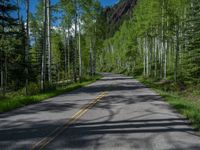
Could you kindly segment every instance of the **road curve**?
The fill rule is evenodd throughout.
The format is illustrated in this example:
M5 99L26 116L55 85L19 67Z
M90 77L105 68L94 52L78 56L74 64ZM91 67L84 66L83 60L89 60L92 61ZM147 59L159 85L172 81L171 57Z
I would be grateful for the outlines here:
M162 100L162 98L153 91L147 88L136 80L126 76L116 74L104 73L104 77L100 80L86 87L47 100L41 103L27 106L4 114L0 114L0 150L25 150L34 149L57 150L200 150L200 138L195 132L187 120L178 113Z

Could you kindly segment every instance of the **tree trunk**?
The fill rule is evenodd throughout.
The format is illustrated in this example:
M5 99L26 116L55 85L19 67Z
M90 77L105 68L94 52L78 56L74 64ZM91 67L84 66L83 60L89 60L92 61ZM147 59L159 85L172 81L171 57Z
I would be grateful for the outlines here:
M90 75L93 76L93 53L92 44L92 40L90 40Z
M149 74L149 59L148 46L148 37L145 37L145 50L146 64L146 75L148 78Z
M149 50L150 54L149 67L149 75L152 76L152 66L153 58L152 60L153 56L152 58L153 54L153 39L151 36L149 39Z
M179 23L178 23L176 31L176 44L175 59L175 63L174 67L175 65L174 70L174 79L176 83L177 79L178 68L179 58Z
M4 84L4 74L3 67L3 63L1 61L1 90L3 97L5 95Z
M64 38L64 78L66 81L67 77L67 42L66 44L67 40L67 36L66 33L65 28L63 28Z
M25 54L25 66L26 80L25 90L25 94L28 95L28 86L29 82L28 78L29 74L28 67L28 61L29 61L28 59L29 55L28 57L29 53L29 0L26 0L26 39Z
M42 56L42 60L41 75L41 91L44 91L45 90L45 86L46 76L45 78L46 72L46 35L47 19L47 0L43 0L43 6L44 4L43 9L44 13L43 20L43 45Z
M52 83L52 79L51 66L51 59L52 61L51 54L52 56L51 51L51 14L50 10L51 12L50 7L51 7L50 3L50 0L47 0L47 43L48 57L48 80L50 84Z
M4 82L4 87L5 93L7 91L7 87L8 83L7 84L8 80L8 60L7 62L8 57L6 53L5 54L5 61L4 66L5 64L5 71L4 80L5 84Z
M68 55L67 54L68 58L67 60L68 60L67 66L68 64L68 70L67 68L68 72L68 78L70 75L70 35L69 31L70 33L69 28L69 24L68 27L68 32L67 45L68 45L67 49L68 53L67 51Z
M81 56L82 58L81 51L81 30L80 19L79 22L79 77L81 81L82 75L82 61Z
M164 79L168 78L167 77L167 43L165 41L164 46Z
M0 53L1 55L0 56L1 60L0 58L1 66L1 87L2 95L5 96L5 92L4 79L4 63L3 59L4 55L2 54L4 54L3 49L4 51L4 47L1 47L0 50L1 50ZM3 41L5 37L4 33L5 35L4 30L4 20L2 22L3 27L2 28L3 36L1 37L2 39L1 40ZM5 15L3 10L2 15L4 19L4 16ZM3 0L2 4L3 4L4 7L5 1L4 0Z
M145 44L145 40L144 38L143 45L143 64L144 70L143 71L143 75L146 76L146 49Z
M163 73L162 75L163 71L163 40L161 40L161 44L160 55L160 79L162 79Z
M74 70L73 68L74 72L74 81L77 82L77 50L78 46L77 37L77 4L76 0L74 0L75 10L75 41L74 56Z
M163 52L165 51L164 48L165 50L164 43L164 8L165 4L164 0L162 0L162 7L161 5L162 9L162 15L161 13L162 20L161 24L162 22L161 34L162 38L161 36L162 40L161 41L162 43L161 54L160 69L160 77L162 80L163 74Z
M154 54L154 60L155 66L154 73L154 77L157 78L157 54L158 44L157 46L158 41L156 37L155 38L155 44L154 51L155 49Z

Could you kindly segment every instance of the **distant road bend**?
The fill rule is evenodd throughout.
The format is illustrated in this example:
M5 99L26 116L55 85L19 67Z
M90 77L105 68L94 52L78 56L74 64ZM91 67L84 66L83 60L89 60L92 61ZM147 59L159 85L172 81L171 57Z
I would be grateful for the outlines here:
M187 120L166 104L159 95L147 88L136 80L126 76L108 73L103 73L104 77L100 80L86 87L74 91L70 93L61 95L47 100L39 104L31 105L6 113L0 115L0 150L86 150L200 150L200 138L195 132Z

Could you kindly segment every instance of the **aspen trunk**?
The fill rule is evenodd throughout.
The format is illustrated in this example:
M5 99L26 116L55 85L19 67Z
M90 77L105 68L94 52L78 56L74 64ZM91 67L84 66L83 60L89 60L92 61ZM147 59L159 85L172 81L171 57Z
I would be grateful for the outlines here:
M78 25L79 23L79 43L78 41L79 45L79 49L78 47L79 51L79 77L81 81L82 75L82 60L81 56L82 58L81 53L81 30L80 19Z
M164 79L168 78L167 77L167 43L165 43L164 46L165 47L164 50L165 48L164 53Z
M68 69L68 77L70 77L70 37L69 24L68 27L68 32L67 45L67 54L68 52L67 57L68 57L67 59L68 63L67 61L68 68L67 71Z
M153 55L153 44L154 46L153 42L154 42L152 37L150 37L149 40L149 51L150 55L149 66L149 75L152 76L152 69Z
M154 52L154 61L155 65L154 72L154 77L157 78L157 55L158 43L157 45L158 42L156 36L155 39L155 41L154 45L155 43Z
M67 77L67 42L66 44L67 40L67 36L66 33L65 28L63 28L64 38L64 78L66 81Z
M72 77L74 77L74 81L77 82L77 50L78 46L77 37L77 2L78 1L74 0L75 10L75 32L74 30L75 34L75 41L74 56L74 69L73 67L74 72L74 76Z
M41 74L41 90L43 91L45 90L45 86L46 76L45 78L46 74L46 35L47 19L47 0L43 0L43 6L44 4L43 8L44 6L43 11L44 11L43 26L43 46L42 55L42 59Z
M145 42L145 38L143 41L143 68L144 66L143 70L144 68L143 73L145 77L146 75L146 51Z
M146 75L148 78L149 74L149 58L148 45L148 37L145 37L145 50L146 64Z
M50 9L51 5L50 0L47 0L47 43L48 57L48 79L49 83L52 83L52 79L51 66L51 62L52 58L50 57L52 57L51 50L51 14Z
M28 75L29 77L28 63L29 59L28 61L29 57L29 0L26 0L26 39L25 54L25 67L26 65L25 69L26 77L25 94L28 95L28 86L29 82Z
M175 63L174 67L175 65L174 70L174 79L176 83L177 79L178 70L179 56L179 25L177 25L176 34L176 43L175 58Z
M93 75L93 54L92 43L92 39L90 42L90 73L92 77Z

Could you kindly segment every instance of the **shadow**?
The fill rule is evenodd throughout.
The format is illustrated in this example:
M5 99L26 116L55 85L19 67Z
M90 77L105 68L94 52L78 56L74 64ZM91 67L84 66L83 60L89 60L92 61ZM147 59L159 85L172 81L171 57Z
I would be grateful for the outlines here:
M126 95L109 95L103 98L103 100L95 107L102 108L106 108L104 109L112 108L114 104L115 105L127 105L139 103L153 102L157 102L158 101L162 102L161 99L162 98L158 95L130 95L124 96ZM161 105L160 103L159 105Z
M113 78L103 78L98 81L117 81L115 80L119 81L128 80L133 80L133 78L131 77L117 77Z
M157 119L131 120L109 121L95 122L87 123L89 122L83 123L78 123L71 126L61 135L54 141L50 145L45 148L49 150L50 149L73 148L77 148L79 149L86 148L98 140L100 140L99 137L103 138L103 135L109 135L112 137L128 136L133 135L138 133L143 134L155 134L163 133L161 134L169 133L173 133L187 132L189 133L194 131L190 126L189 128L189 123L185 122L185 119L177 118L169 118L165 119ZM13 129L0 130L0 146L1 148L5 146L10 147L4 143L8 143L11 145L15 144L19 141L30 141L29 145L18 145L21 150L22 150L28 147L32 144L32 141L46 137L52 131L59 127L62 127L61 124L64 126L64 121L58 123L46 122L42 121L36 124L38 125L33 125L26 127L20 127ZM132 136L134 137L129 137L134 139L136 137ZM200 148L200 144L196 147ZM124 140L124 144L128 144L125 142ZM80 121L84 122L84 120ZM152 136L151 139L152 141Z
M145 86L140 84L141 83L133 83L135 84L127 83L127 84L125 83L123 84L116 85L112 84L108 84L94 85L78 89L78 90L73 91L73 94L82 93L98 93L104 91L110 92L117 91L131 91L136 90L143 89L147 88Z
M150 122L162 122L160 123L165 122L170 122L175 124L176 123L183 123L188 125L191 123L188 123L184 122L188 120L185 118L167 118L165 119L148 119L134 120L130 121L130 120L117 121L107 122L109 121L99 122L83 123L76 123L76 126L87 125L92 125L99 124L97 125L105 124L103 125L109 124L127 123L125 124L133 123L138 123L143 122L144 124Z
M55 140L51 145L46 147L46 149L53 149L60 148L60 149L64 148L75 149L85 149L94 147L97 149L103 149L101 146L108 143L114 138L119 138L113 143L117 144L119 142L123 143L122 147L128 144L131 144L126 142L130 141L134 142L135 140L137 144L141 144L146 141L152 141L156 136L161 134L178 133L178 134L182 132L187 133L191 135L194 130L190 127L188 123L186 123L184 119L177 118L169 118L167 119L160 119L138 120L131 120L133 121L127 120L116 121L98 122L86 123L76 124L72 126L59 137L59 139ZM200 143L193 144L193 142L187 141L187 136L186 139L178 139L184 141L188 143L188 148L200 148ZM147 149L153 149L152 142ZM141 140L142 135L148 135L146 139L142 138ZM103 136L110 136L110 139ZM124 136L130 138L123 139ZM181 144L177 148L181 149ZM102 144L95 145L100 142ZM109 148L114 148L113 146ZM133 135L137 134L137 136ZM170 144L173 145L173 143ZM173 141L173 137L172 138Z
M7 113L0 114L0 118L6 118L11 116L24 115L39 113L45 112L52 113L57 113L71 110L77 108L79 108L83 105L76 102L79 100L73 102L69 100L70 101L64 100L62 102L56 101L46 101L39 103L27 106L22 108L16 109ZM84 99L81 101L90 101L90 99Z
M200 138L194 133L194 129L190 125L185 118L180 118L170 110L167 104L163 103L160 96L152 93L143 85L138 82L131 82L125 78L117 75L112 79L106 78L90 86L79 89L69 93L58 96L54 101L47 101L37 104L25 107L24 108L0 115L2 125L5 121L5 125L0 130L0 149L18 150L28 150L35 143L46 137L53 138L56 134L48 135L55 130L62 131L62 134L58 135L45 149L49 150L62 149L77 149L81 150L100 149L141 149L146 150L151 149L155 149L155 144L160 138L164 138L163 144L168 144L176 149L200 150ZM66 123L71 116L68 114L70 110L77 109L79 110L83 105L93 100L82 96L85 94L96 96L101 91L108 91L110 94L103 98L101 100L90 112L86 112L89 116L83 116L81 120L66 129ZM33 121L37 115L44 115L40 118L35 122ZM57 119L55 114L62 115L64 119ZM37 114L31 118L32 117L26 114ZM140 104L141 110L135 108ZM122 113L122 109L126 116L120 116ZM115 81L119 81L116 86ZM130 110L125 111L126 107ZM13 120L12 116L16 116ZM114 76L109 74L107 76Z
M85 101L89 103L90 99L84 99L81 95L82 94L87 94L89 95L94 94L98 94L104 91L111 92L116 92L114 91L121 92L129 92L146 89L146 87L140 83L138 82L129 82L131 81L126 79L132 79L131 77L127 77L120 75L114 75L109 73L105 73L106 77L97 82L101 84L96 84L86 87L81 88L68 93L57 96L58 99L61 98L61 102L58 102L60 101L54 99L53 101L42 101L44 102L29 105L23 108L21 108L5 113L0 114L0 118L5 118L11 116L23 114L28 114L42 112L46 111L51 112L60 112L69 110L80 107L79 102L80 101ZM112 96L108 97L116 102L123 102L123 100L126 104L130 103L130 104L135 102L130 96L124 97L126 96L117 95L116 96ZM67 96L69 97L72 95L80 95L80 97L77 98L73 101L67 102L67 100L63 100L63 98ZM149 99L153 100L153 96L144 96L146 97L139 96L141 97L137 97L138 101L138 102L143 99L145 102ZM109 82L113 80L119 81L118 84L113 84ZM120 83L119 79L120 80L124 80L125 82ZM109 76L113 78L108 79Z

